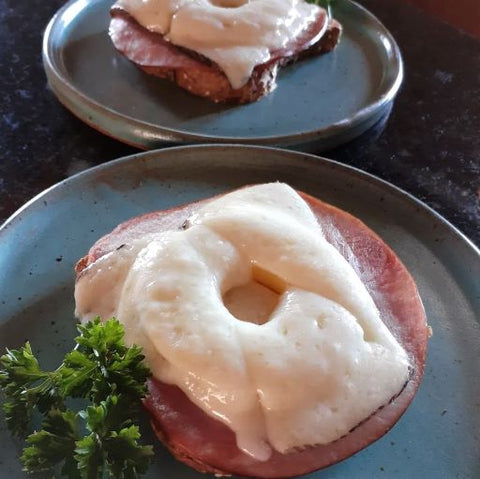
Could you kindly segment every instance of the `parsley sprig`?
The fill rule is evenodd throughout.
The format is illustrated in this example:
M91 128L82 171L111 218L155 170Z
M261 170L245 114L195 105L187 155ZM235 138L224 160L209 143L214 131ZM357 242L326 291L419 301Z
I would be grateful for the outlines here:
M148 367L144 364L141 349L135 345L129 348L124 345L124 331L122 325L114 318L102 323L98 318L86 324L78 326L79 336L75 338L76 348L66 355L61 365L55 371L42 371L28 341L21 349L9 350L0 359L0 382L5 398L3 408L9 430L18 437L26 437L26 444L21 459L27 473L60 471L61 475L77 479L98 479L108 477L132 479L146 472L153 455L152 447L139 444L140 434L137 424L141 401L146 393L146 380L150 374ZM89 402L84 409L69 409L70 398L81 398ZM36 410L42 415L41 429L30 433L32 420Z

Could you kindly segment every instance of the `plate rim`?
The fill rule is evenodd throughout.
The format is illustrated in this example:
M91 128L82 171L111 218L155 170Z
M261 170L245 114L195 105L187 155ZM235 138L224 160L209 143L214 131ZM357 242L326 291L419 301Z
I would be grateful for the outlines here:
M480 248L458 228L434 209L412 194L396 185L373 174L356 167L318 155L271 146L257 145L248 145L237 143L223 144L211 143L203 144L180 145L139 152L114 159L91 167L74 174L56 183L36 194L10 215L0 226L0 237L17 222L21 220L21 215L33 205L51 192L63 186L67 186L99 172L115 169L117 165L144 160L161 161L162 156L181 151L210 150L249 150L264 151L284 157L292 163L301 161L313 164L323 164L330 168L341 170L343 174L355 177L362 181L366 181L390 192L397 198L421 210L452 233L476 254L480 261Z
M252 137L232 136L193 133L185 129L167 127L137 119L115 110L91 98L72 83L57 64L51 50L51 38L65 12L76 5L79 11L89 7L95 0L69 0L51 18L44 32L42 43L42 60L48 82L57 99L73 114L82 121L100 132L130 145L143 149L155 149L162 143L187 142L235 143L244 144L279 145L285 146L303 144L317 140L328 139L342 131L346 132L357 128L362 129L351 137L346 136L348 141L362 133L374 124L373 117L377 121L386 107L393 101L399 90L404 78L404 66L401 51L393 35L375 15L354 0L341 0L344 4L359 11L361 15L365 15L381 32L390 47L390 68L394 69L392 74L393 80L385 85L382 79L382 89L376 99L357 111L354 115L319 129L307 130L296 133ZM139 135L130 133L131 129L143 132ZM338 140L333 146L346 142ZM105 128L105 124L114 124ZM100 117L100 122L93 120ZM130 128L123 126L128 123ZM380 42L385 45L385 41Z

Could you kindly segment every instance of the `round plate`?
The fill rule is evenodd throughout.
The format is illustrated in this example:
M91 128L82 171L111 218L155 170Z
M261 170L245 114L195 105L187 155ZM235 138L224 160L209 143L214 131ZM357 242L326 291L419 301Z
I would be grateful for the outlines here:
M300 62L283 69L278 80L278 88L271 94L256 103L238 106L216 104L188 93L170 82L148 75L137 68L114 49L108 34L110 0L71 0L54 16L45 32L43 48L44 66L52 89L62 103L82 120L97 129L124 142L148 149L160 146L165 142L225 142L293 145L314 142L317 150L333 147L357 136L373 125L382 115L397 92L404 75L400 52L392 36L376 18L361 6L349 0L337 0L332 14L342 23L344 30L340 44L332 53Z
M206 197L247 184L280 180L356 215L387 241L408 267L417 282L434 333L430 343L424 379L413 403L392 431L371 446L340 464L307 476L312 479L355 478L475 478L479 478L480 384L480 326L478 322L480 307L480 253L466 238L429 208L397 188L358 170L324 159L300 153L259 147L217 145L182 147L140 154L104 164L68 179L36 197L5 223L0 232L0 348L19 346L28 337L45 367L55 367L72 342L75 331L73 313L74 265L96 239L127 218L147 211L165 208ZM203 477L174 459L158 444L156 460L147 477L170 479L199 479ZM0 434L0 477L12 479L23 477L18 459L19 445L11 440L2 423Z

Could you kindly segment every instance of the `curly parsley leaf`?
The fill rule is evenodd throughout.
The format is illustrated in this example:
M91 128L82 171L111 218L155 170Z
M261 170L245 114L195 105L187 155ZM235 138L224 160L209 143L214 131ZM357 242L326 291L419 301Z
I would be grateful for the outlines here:
M24 470L31 473L36 472L50 471L58 464L62 463L66 458L73 457L76 442L78 438L77 433L77 414L73 411L67 411L63 412L57 409L51 409L42 423L42 429L31 434L26 439L27 447L25 447L21 458L24 466ZM70 477L78 477L80 476L70 474Z
M139 444L140 434L138 426L134 425L124 410L124 402L121 397L113 395L99 405L89 407L81 413L86 422L87 428L92 433L77 443L76 456L81 470L88 474L96 470L101 470L110 477L119 478L135 478L147 470L153 455L153 447ZM86 477L97 477L91 475Z
M102 449L102 445L98 440L97 436L92 433L78 441L75 451L75 459L77 462L80 473L82 478L95 479L101 479L104 474L104 455Z
M75 340L77 344L74 350L67 354L59 368L51 372L42 371L29 343L17 350L7 350L5 355L0 358L0 381L5 397L4 409L8 427L14 435L26 436L34 411L38 410L44 416L41 429L28 435L22 457L25 472L52 472L60 470L61 475L74 479L93 479L105 477L126 478L136 478L147 470L153 455L152 447L141 445L139 429L134 423L138 420L141 402L147 391L145 383L150 374L140 348L136 346L126 347L124 343L124 331L122 325L114 318L103 323L97 318L93 321L77 327L80 334ZM70 398L81 398L89 402L85 409L77 410L67 409L66 402Z
M112 432L105 442L105 446L108 456L107 460L112 477L129 479L137 477L138 474L143 474L147 471L153 452L152 446L139 445L140 432L137 426L133 425L118 432Z
M79 326L80 336L75 339L79 346L66 356L62 373L62 387L65 394L74 397L86 397L96 404L112 392L125 395L133 399L139 396L143 397L146 393L145 381L150 374L148 367L142 362L144 358L139 347L134 345L129 348L125 347L123 340L124 333L123 328L117 320L112 319L103 324L98 318L92 322Z
M41 412L47 412L51 407L63 408L63 400L60 395L57 386L58 371L45 372L40 369L38 362L33 353L30 345L27 341L24 347L16 350L6 350L6 354L0 357L0 382L5 398L3 409L8 427L12 434L21 437L25 435L28 430L35 407L37 406Z

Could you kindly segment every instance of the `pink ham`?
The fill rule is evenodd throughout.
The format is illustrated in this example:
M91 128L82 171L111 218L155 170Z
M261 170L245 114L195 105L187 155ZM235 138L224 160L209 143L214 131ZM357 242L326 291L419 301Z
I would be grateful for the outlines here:
M162 383L155 379L149 381L149 394L144 403L151 415L152 425L157 435L177 458L202 472L207 472L269 478L289 477L304 474L336 463L359 451L384 435L404 413L416 393L423 373L428 335L425 313L413 279L393 251L373 232L359 220L345 212L305 194L300 193L317 217L323 228L327 237L349 261L355 258L355 268L370 291L381 313L385 323L410 355L412 364L411 378L398 395L343 437L331 444L312 446L301 451L285 454L274 452L268 461L260 462L246 455L237 448L234 433L226 426L208 415L191 402L178 387ZM129 220L101 239L93 246L88 255L80 260L76 268L77 275L81 275L87 265L131 239L146 232L157 231L181 227L185 220L202 202L198 202L167 211L151 213Z

